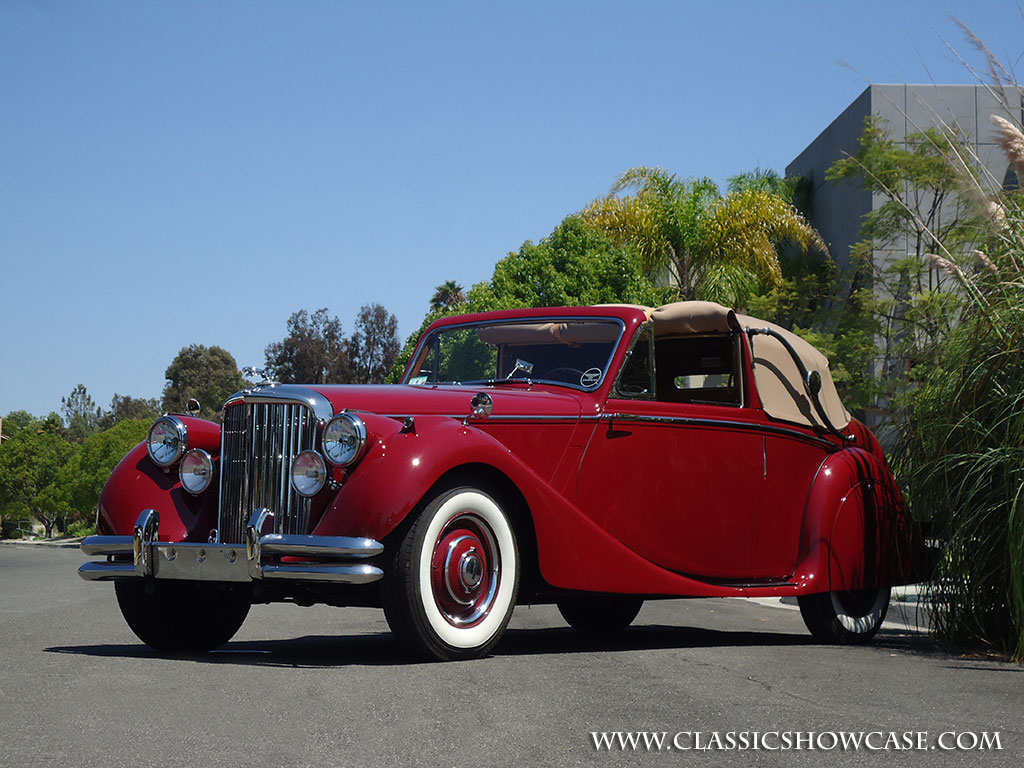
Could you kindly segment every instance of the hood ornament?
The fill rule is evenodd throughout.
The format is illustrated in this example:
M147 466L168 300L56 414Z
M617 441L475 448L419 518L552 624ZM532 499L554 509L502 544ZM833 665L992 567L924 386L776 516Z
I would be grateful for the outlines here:
M249 379L254 379L259 376L260 380L254 382L258 386L277 383L272 375L268 375L266 368L259 368L252 366L246 366L241 369L242 375Z

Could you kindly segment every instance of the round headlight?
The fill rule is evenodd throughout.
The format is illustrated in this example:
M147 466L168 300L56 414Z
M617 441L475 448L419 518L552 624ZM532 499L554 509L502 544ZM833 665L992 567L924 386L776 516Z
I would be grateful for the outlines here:
M179 466L179 476L182 486L191 494L198 495L208 488L213 478L213 461L209 453L201 449L192 449L185 454Z
M158 466L169 467L179 460L187 448L187 429L185 424L179 419L173 416L164 416L157 419L151 427L147 437L147 450L150 457Z
M358 416L348 413L342 413L331 420L324 429L323 436L323 448L327 459L333 464L341 466L347 466L356 460L360 455L366 443L367 431L364 423Z
M314 451L308 450L300 452L294 459L291 468L291 479L292 485L296 492L304 497L310 497L315 495L323 488L327 478L327 470L324 458Z

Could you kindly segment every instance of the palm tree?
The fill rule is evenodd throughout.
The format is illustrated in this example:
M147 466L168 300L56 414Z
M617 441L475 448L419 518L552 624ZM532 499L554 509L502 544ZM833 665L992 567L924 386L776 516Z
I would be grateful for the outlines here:
M628 170L615 181L608 196L594 200L581 214L590 225L602 230L622 245L633 245L648 272L656 278L661 277L677 287L679 298L713 300L735 306L742 305L747 297L761 289L778 287L782 280L777 248L787 238L805 249L827 250L821 236L785 198L759 184L741 185L723 197L711 179L685 180L658 168L640 167Z
M430 307L431 311L449 310L454 309L465 303L466 299L464 292L463 286L453 280L449 280L436 287L435 292L430 301Z

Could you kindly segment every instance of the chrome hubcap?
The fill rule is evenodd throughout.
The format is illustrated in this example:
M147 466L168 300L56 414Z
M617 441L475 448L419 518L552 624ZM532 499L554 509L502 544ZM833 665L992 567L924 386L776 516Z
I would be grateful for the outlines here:
M448 522L438 536L431 559L431 578L434 601L448 623L458 627L472 626L483 620L489 613L496 595L501 571L500 558L492 531L482 519L471 513L464 512Z
M474 548L462 556L459 568L459 576L463 586L468 590L475 588L481 582L483 574L482 563Z

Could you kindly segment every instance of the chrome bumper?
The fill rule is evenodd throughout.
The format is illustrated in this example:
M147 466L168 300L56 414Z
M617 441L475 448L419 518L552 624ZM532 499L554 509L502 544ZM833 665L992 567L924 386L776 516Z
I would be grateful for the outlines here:
M134 578L152 578L196 581L247 582L265 579L353 584L364 584L379 580L384 575L380 568L359 561L381 553L384 545L374 540L363 538L259 533L270 514L269 510L259 509L251 515L245 530L246 545L238 545L159 542L157 535L160 513L149 508L140 514L132 536L93 535L83 540L80 550L88 556L107 556L108 560L87 562L78 569L80 577L89 581L111 581ZM304 562L278 562L276 556L285 556L317 559ZM109 558L131 556L131 562ZM273 563L263 561L275 557Z

